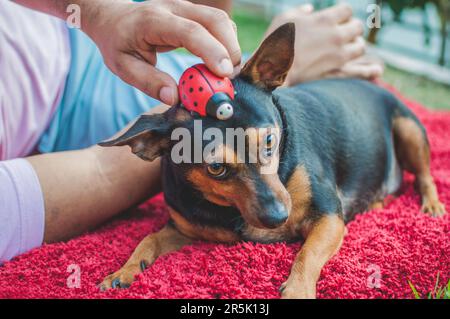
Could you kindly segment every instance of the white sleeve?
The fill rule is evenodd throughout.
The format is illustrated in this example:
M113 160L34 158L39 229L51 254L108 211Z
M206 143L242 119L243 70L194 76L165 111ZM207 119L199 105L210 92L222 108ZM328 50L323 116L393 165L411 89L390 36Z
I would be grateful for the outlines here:
M43 240L44 232L45 213L43 196L40 184L37 176L31 164L26 159L16 159L7 161L0 161L0 264L18 255L41 245Z

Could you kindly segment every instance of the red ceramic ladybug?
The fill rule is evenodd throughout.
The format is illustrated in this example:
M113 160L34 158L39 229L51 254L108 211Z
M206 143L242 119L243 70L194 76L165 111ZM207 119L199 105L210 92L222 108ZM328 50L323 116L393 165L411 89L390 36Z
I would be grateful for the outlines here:
M179 90L180 100L182 104L187 110L195 112L203 116L209 115L221 120L228 120L233 114L233 107L231 103L235 95L234 88L230 79L218 77L214 74L203 64L197 64L187 69L182 75L179 82Z

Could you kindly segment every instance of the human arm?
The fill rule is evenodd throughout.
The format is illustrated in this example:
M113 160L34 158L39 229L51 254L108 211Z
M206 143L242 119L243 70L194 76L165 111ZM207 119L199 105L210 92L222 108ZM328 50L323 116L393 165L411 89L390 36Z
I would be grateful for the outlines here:
M153 97L161 100L165 103L171 105L178 101L176 82L170 75L155 68L157 53L180 47L184 47L192 53L202 58L209 68L215 73L222 76L228 76L232 74L234 66L240 65L241 54L234 26L228 15L224 11L209 6L193 4L188 1L176 0L156 0L137 3L129 0L44 0L40 1L22 0L15 1L30 8L50 14L65 20L71 13L66 12L69 5L78 5L81 13L81 29L92 38L99 48L108 67L123 80Z
M304 82L330 77L356 77L370 79L381 76L383 72L383 65L375 60L364 56L366 46L362 37L363 31L363 26L362 22L353 17L351 6L344 4L340 4L314 13L312 6L307 5L289 9L274 18L266 33L268 35L279 26L288 22L294 22L296 26L296 35L295 56L293 65L286 79L286 85L293 85Z
M38 177L41 187L44 200L45 212L45 228L44 241L48 243L68 239L96 226L117 214L137 204L161 191L160 178L160 167L159 160L150 163L139 159L131 153L128 147L108 148L93 146L86 149L74 151L38 155L27 158L33 167ZM162 106L152 109L151 113L160 112L168 107Z

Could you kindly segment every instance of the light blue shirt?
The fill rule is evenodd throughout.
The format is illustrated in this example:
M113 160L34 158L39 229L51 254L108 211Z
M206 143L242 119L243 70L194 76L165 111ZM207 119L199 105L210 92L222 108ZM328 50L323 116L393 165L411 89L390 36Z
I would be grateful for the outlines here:
M69 29L72 59L64 93L62 100L51 121L50 125L40 140L38 148L40 152L48 152L79 149L90 146L110 137L139 115L161 103L122 81L106 67L99 51L93 42L81 30ZM166 72L178 81L183 71L190 66L200 62L199 58L186 54L171 52L158 55L157 67Z

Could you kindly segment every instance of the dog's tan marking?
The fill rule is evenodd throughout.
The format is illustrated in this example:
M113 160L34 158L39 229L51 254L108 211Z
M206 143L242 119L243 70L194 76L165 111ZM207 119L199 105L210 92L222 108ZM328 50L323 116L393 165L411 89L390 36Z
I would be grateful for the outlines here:
M402 167L412 173L416 176L416 185L422 197L422 211L434 216L440 216L446 213L445 206L440 202L434 180L430 172L430 152L429 145L423 132L416 122L409 118L399 117L393 121L393 129L395 144L396 154Z
M136 275L143 271L143 266L146 267L150 265L160 256L179 249L184 246L189 244L193 241L191 239L183 235L173 227L168 225L158 232L148 235L140 242L127 262L121 269L105 278L100 287L103 290L111 288L114 280L119 280L121 288L126 288L130 286Z
M337 214L323 216L312 224L312 226L300 251L295 259L289 276L286 282L281 287L282 292L281 296L285 299L314 299L316 296L316 284L320 276L321 270L331 257L338 252L342 244L346 229L344 222Z
M193 239L199 239L214 242L234 243L240 240L239 236L237 236L234 232L219 228L196 225L191 223L180 214L173 209L169 207L169 212L170 216L175 224L176 228L184 235Z
M249 208L253 207L257 207L256 190L253 181L250 179L242 176L238 179L223 181L217 181L212 178L201 168L193 168L187 175L187 179L191 182L194 187L199 190L208 201L221 206L232 206L237 208L245 219L257 225L259 221Z
M385 207L384 201L377 201L372 203L371 203L367 209L367 210L382 209Z
M261 175L263 182L268 186L275 196L279 202L283 203L287 210L290 212L292 207L291 197L289 192L288 191L281 182L277 173L273 174L265 174Z
M288 181L287 186L287 190L291 196L292 206L292 217L288 222L292 224L293 228L297 225L301 225L307 214L311 204L312 196L310 181L308 173L304 166L298 166Z
M230 206L233 204L233 200L240 191L244 196L248 192L243 186L236 182L226 181L218 181L210 177L206 172L204 168L200 168L194 167L188 172L187 176L187 180L192 183L193 186L201 192L206 199L218 205L225 206Z
M288 219L285 224L275 229L263 229L248 225L244 231L245 238L257 241L267 242L288 241L299 238L308 232L310 225L307 218L312 196L309 177L307 172L304 166L298 166L289 179L286 187L291 199L291 212Z
M185 108L179 107L177 107L175 111L174 120L179 123L185 122L191 120L193 118L189 111L188 112Z

